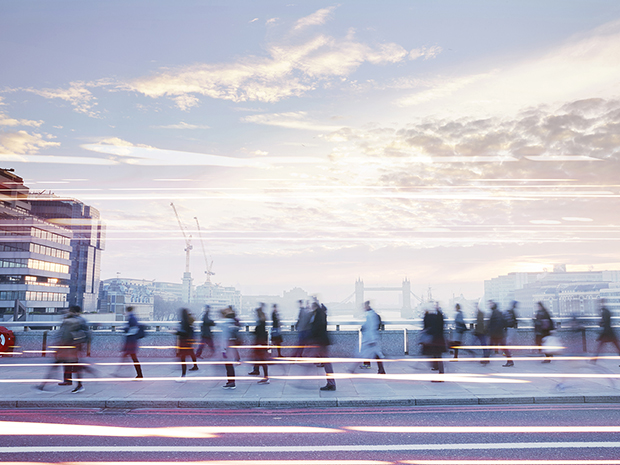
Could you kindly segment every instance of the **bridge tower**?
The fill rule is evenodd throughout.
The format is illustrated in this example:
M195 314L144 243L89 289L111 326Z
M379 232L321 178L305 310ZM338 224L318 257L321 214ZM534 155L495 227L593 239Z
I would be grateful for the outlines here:
M355 286L355 310L356 312L363 308L364 302L364 282L360 279L362 278L358 278L356 281Z
M402 283L402 301L403 305L401 311L401 318L411 318L413 315L411 304L411 284L409 280L405 278Z

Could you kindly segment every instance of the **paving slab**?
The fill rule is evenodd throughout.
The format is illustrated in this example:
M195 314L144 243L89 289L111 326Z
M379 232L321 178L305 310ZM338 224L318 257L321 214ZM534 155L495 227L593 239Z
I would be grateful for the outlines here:
M595 366L585 360L563 361L556 357L551 364L541 364L538 356L532 355L530 359L519 362L518 369L508 369L495 362L485 366L474 360L445 364L445 376L431 371L428 363L417 357L390 362L388 376L375 376L367 370L358 370L357 376L347 373L345 364L334 363L337 391L319 391L326 381L324 370L312 365L282 364L270 369L270 385L257 385L258 377L245 375L252 367L248 363L237 366L236 390L221 389L227 380L224 366L202 362L199 371L189 372L183 383L178 383L180 368L178 364L170 364L170 359L152 360L144 366L145 378L136 380L131 367L124 367L124 378L108 377L115 367L107 364L116 360L91 358L82 359L98 369L95 379L88 373L84 380L85 392L71 393L75 385L63 387L57 386L59 371L49 380L44 393L31 388L47 376L51 360L42 358L3 359L0 374L0 408L91 408L124 410L139 408L224 408L237 409L256 408L393 407L406 406L528 404L620 403L620 370L616 359L601 359ZM433 383L433 379L443 379L444 383Z

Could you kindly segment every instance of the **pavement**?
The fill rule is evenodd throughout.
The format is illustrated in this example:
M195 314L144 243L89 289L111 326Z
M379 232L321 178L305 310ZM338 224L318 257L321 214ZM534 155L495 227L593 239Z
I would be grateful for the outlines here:
M505 359L500 355L492 356L489 364L481 365L480 359L461 357L456 361L444 357L445 371L443 375L431 370L428 359L418 356L384 360L386 375L379 375L374 361L371 369L358 368L362 360L332 359L337 387L336 391L320 391L326 380L325 371L310 359L305 361L275 360L269 369L270 385L258 385L261 376L248 376L253 366L247 362L236 366L236 390L222 389L226 381L224 362L200 358L198 371L190 371L183 381L180 377L181 369L179 360L149 358L141 359L144 379L134 379L135 371L130 362L120 368L120 377L110 376L117 368L118 360L107 358L84 358L80 360L95 370L94 374L86 373L83 380L85 391L77 393L70 392L76 386L59 386L60 369L48 381L43 392L34 388L46 376L53 359L45 358L3 357L0 361L0 408L89 408L112 409L163 408L225 408L236 409L259 408L357 407L517 404L597 403L620 403L620 357L602 356L594 365L585 357L556 356L551 363L541 363L543 357L533 354L514 358L514 367L504 367ZM356 366L353 375L347 371Z

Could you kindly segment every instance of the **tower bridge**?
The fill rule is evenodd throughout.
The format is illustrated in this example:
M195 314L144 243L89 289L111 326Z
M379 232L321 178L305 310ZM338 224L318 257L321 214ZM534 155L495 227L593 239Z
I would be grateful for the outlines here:
M414 296L419 302L423 302L419 297L411 292L411 282L406 278L404 279L400 287L378 286L366 287L362 279L358 278L355 284L355 303L356 309L362 308L365 301L364 293L367 291L377 291L398 292L402 292L402 300L401 317L406 318L410 318L413 314L413 309L411 305L411 296Z

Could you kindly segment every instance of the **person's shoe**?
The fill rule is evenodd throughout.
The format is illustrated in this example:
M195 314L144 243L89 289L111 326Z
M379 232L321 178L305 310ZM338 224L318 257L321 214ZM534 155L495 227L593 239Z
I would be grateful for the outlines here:
M387 373L384 371L378 371L377 374L381 374L384 375Z
M79 393L85 391L85 389L83 385L81 384L79 384L76 388L71 391L73 393Z
M486 365L490 363L490 361L486 360L488 361L483 361L479 362L483 365Z
M175 381L175 382L180 383L185 383L186 381L185 377L182 376L181 378L177 378Z
M57 384L60 386L63 386L72 385L72 382L68 381L64 381Z
M540 363L551 363L551 360L544 360Z
M38 384L31 387L36 390L38 393L47 392L46 390L45 392L44 385L42 384Z
M270 382L268 378L264 378L260 380L259 380L257 384L269 384Z
M505 367L510 367L514 366L514 362L508 362L505 364L501 366Z
M199 367L197 366L195 366L191 368L190 367L189 371L198 371L199 369Z
M431 382L436 383L442 383L445 381L441 380L431 380Z
M336 387L337 386L328 384L320 388L321 391L336 391Z
M369 365L363 364L358 367L360 368L365 369L369 369L372 367Z
M223 390L224 389L232 390L237 388L236 387L235 383L227 383L223 386Z
M437 367L433 367L432 366L431 371L438 371L438 368Z
M134 378L137 379L142 379L143 377L143 375L139 374L141 375L138 375Z
M254 371L249 372L248 375L260 375L260 372L258 371L252 370Z

